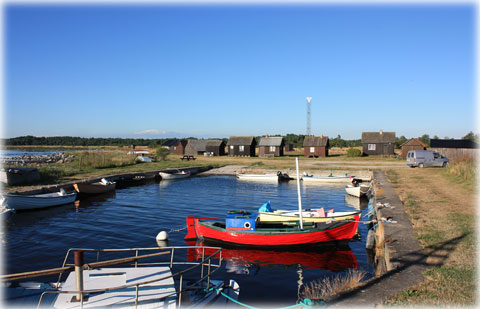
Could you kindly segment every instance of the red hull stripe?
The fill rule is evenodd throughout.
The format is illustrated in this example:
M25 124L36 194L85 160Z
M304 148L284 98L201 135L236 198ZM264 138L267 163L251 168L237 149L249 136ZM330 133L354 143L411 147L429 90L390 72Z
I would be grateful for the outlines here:
M262 231L258 230L252 231L229 231L222 228L210 226L202 222L197 218L194 219L194 226L197 237L202 238L214 239L226 242L247 245L270 245L274 246L285 245L292 245L309 244L350 239L355 235L358 226L359 216L355 216L354 221L336 225L331 228L325 229L308 229L301 231Z

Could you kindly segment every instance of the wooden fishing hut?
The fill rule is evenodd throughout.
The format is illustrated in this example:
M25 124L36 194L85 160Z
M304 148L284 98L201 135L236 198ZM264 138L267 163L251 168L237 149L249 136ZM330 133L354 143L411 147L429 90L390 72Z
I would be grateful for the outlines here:
M228 148L228 156L246 156L255 157L256 140L253 136L231 136L227 144Z
M304 149L304 156L307 157L315 157L313 158L322 157L328 157L329 139L327 136L320 135L322 136L306 136L304 139L303 145Z
M269 137L267 134L266 136L261 138L258 144L259 150L259 157L279 157L284 155L284 141L283 137Z
M394 155L395 137L395 132L384 132L381 130L378 132L363 132L361 140L363 148L363 154L368 155Z

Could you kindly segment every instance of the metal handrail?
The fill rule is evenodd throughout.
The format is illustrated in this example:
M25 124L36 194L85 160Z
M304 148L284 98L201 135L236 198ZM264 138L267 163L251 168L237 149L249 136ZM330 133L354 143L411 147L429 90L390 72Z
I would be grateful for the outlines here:
M178 293L179 307L181 306L181 299L183 290L187 290L195 286L203 281L207 280L207 291L210 287L210 277L221 267L222 261L222 249L218 247L190 246L186 247L173 246L175 247L136 248L118 249L101 249L73 248L68 250L65 257L62 267L72 264L67 264L68 257L72 251L79 250L90 252L97 252L97 263L99 259L100 252L128 252L135 251L137 257L139 251L170 250L171 257L169 262L143 263L138 263L138 260L135 261L135 267L139 266L158 265L170 265L170 269L174 265L194 265L186 269L179 271L173 274L157 279L151 280L109 288L92 290L74 291L46 291L42 293L37 308L40 308L44 295L49 294L63 294L61 293L72 294L74 293L82 295L80 304L83 309L83 294L88 293L97 293L133 287L136 287L137 292L135 299L135 307L138 303L138 290L141 285L151 284L151 283L170 278L180 277L180 284L183 285L183 275L197 268L201 267L201 274L200 279L190 284L184 288L181 286ZM175 249L196 249L198 248L202 248L202 254L201 261L195 262L174 262L174 257ZM205 254L205 249L212 249L217 250L206 257ZM219 254L219 259L218 264L212 264L212 259ZM60 273L56 286L58 288L60 283L61 277L63 273ZM161 298L165 299L176 294L176 291ZM208 270L206 275L204 275L204 267L207 266ZM215 269L211 270L212 265Z

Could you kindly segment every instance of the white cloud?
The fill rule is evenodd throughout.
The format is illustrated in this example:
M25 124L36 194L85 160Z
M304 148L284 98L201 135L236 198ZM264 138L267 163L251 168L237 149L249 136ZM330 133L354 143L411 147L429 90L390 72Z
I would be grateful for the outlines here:
M167 131L163 131L155 129L149 129L142 131L133 133L136 135L148 135L161 134L165 134L169 133Z

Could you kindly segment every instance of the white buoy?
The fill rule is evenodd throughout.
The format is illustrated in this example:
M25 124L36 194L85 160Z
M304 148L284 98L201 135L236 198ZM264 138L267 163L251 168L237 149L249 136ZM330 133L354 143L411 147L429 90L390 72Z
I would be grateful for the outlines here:
M161 233L160 231L156 237L156 240L162 240L160 241L168 240L168 233L165 231L161 231Z

